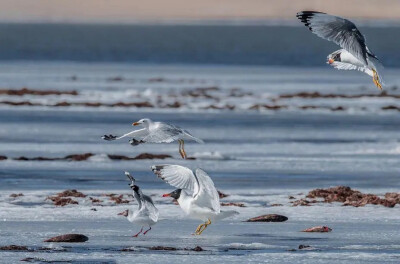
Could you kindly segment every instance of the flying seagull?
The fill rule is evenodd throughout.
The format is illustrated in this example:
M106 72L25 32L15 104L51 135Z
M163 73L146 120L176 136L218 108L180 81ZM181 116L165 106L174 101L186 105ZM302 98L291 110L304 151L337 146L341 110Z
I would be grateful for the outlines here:
M188 168L177 165L155 165L151 167L153 172L160 178L171 185L179 189L167 194L164 194L163 197L171 197L177 200L182 210L190 217L204 221L204 223L198 226L194 234L199 236L211 223L211 221L223 219L239 213L235 211L221 211L220 206L219 195L212 180L206 172L201 169L196 169L195 173Z
M161 122L154 122L147 118L145 118L131 124L134 126L142 125L144 128L137 130L135 130L121 136L107 135L102 136L102 139L110 141L120 139L126 137L132 137L132 139L128 142L132 145L138 145L144 143L170 143L174 141L178 140L179 144L179 152L182 158L186 159L187 155L184 149L184 141L186 139L195 141L198 143L204 143L204 141L191 135L188 131L174 125Z
M136 234L132 237L138 237L138 235L142 233L142 231L144 235L151 230L151 226L157 223L159 215L158 209L155 206L152 200L149 196L143 194L140 188L135 183L135 179L131 176L129 172L124 172L130 181L129 187L133 190L133 196L137 201L138 205L138 209L135 211L128 210L128 214L127 219L131 222L136 224L141 225L141 230ZM146 224L149 228L144 233L143 229Z
M378 59L368 48L365 42L365 38L353 23L346 19L320 12L312 11L302 11L296 15L309 29L313 33L322 38L334 42L342 48L328 55L328 59L327 63L339 70L358 70L371 76L375 85L381 90L384 83L382 75L383 66Z

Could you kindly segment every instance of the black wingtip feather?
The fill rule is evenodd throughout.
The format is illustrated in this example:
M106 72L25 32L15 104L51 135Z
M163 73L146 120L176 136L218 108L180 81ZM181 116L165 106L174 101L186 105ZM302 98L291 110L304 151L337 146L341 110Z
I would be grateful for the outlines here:
M301 11L296 14L297 17L306 16L313 16L315 14L327 14L322 12L316 11Z
M165 167L162 165L154 165L150 167L152 168L151 169L153 172L157 177L162 179L163 181L164 179L164 177L162 177L161 170Z
M324 14L326 13L315 11L301 11L296 14L296 16L301 22L305 24L305 26L309 28L310 32L312 29L309 22L310 22L310 19L316 14Z
M105 135L101 137L103 139L109 141L110 141L114 140L118 137L113 135L109 134L111 135Z

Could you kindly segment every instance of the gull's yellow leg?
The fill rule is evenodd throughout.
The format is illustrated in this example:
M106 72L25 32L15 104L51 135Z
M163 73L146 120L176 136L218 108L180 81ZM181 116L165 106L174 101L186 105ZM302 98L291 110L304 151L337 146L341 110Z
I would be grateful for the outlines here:
M204 228L200 229L197 233L197 235L201 235L202 233L208 226L206 223L204 226Z
M195 232L197 232L206 224L202 223L204 224L201 224L197 227Z
M373 77L373 81L375 85L375 86L379 87L378 86L375 79Z
M206 228L207 226L205 223L201 225L203 226L198 230L197 229L196 235L200 235Z
M373 80L374 84L378 87L376 80L376 73L374 69L372 69L373 75Z
M198 235L202 235L201 234L208 226L209 224L210 226L211 222L209 218L208 220L205 224L204 222L204 228L199 230L196 234Z
M182 158L185 159L185 158L183 150L183 140L180 139L178 140L179 144L179 152Z
M378 87L381 91L382 89L382 84L380 83L379 76L377 76L376 81L378 85Z
M182 141L182 146L183 158L186 159L187 157L187 155L184 149L184 140L180 140Z
M374 69L372 69L373 73L373 81L376 86L381 90L382 90L382 86L379 80L379 77Z
M197 235L199 231L205 224L203 223L204 224L200 224L197 228L194 234Z
M178 140L179 146L179 152L182 157L181 148L181 142L182 141Z

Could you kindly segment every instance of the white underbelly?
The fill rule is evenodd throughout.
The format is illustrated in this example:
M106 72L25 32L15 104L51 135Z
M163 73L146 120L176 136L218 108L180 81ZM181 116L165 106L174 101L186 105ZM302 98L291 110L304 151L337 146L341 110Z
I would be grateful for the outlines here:
M138 225L148 225L150 226L155 224L156 222L151 219L146 211L135 211L133 215L132 216L128 216L128 221Z
M196 205L195 201L191 200L187 200L185 201L180 203L181 208L189 218L203 220L201 221L206 221L210 218L214 218L216 214L214 211L209 208L207 208Z
M131 222L138 225L148 225L150 226L155 224L156 223L149 218L147 217L137 217L133 219L128 220Z
M340 56L341 62L348 63L355 65L359 67L365 67L364 63L363 63L350 53L346 51L343 51Z

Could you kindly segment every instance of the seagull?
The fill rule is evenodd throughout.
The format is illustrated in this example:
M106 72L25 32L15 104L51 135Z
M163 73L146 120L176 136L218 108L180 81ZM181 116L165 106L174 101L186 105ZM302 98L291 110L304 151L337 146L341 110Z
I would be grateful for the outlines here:
M354 23L346 19L320 12L312 11L302 11L296 15L309 29L313 33L322 38L334 42L342 48L328 55L327 59L328 59L327 63L339 70L358 70L371 76L375 85L381 90L384 83L382 75L383 66L378 59L368 48L365 42L365 38L357 28Z
M158 209L155 206L152 200L149 196L143 194L139 187L135 183L135 179L131 176L129 172L126 171L125 174L131 182L129 185L133 191L133 195L138 203L138 210L134 211L128 210L128 214L127 219L131 222L142 226L140 231L132 237L138 237L139 234L143 233L143 235L147 234L151 229L151 226L157 223L159 215ZM146 224L149 228L144 233L143 229Z
M182 158L186 160L187 155L184 149L184 140L186 139L195 141L198 143L204 143L204 141L191 135L188 131L174 125L161 122L154 122L147 118L145 118L131 124L134 126L142 125L144 128L137 130L135 130L121 136L107 135L102 136L102 139L110 141L120 139L126 137L132 137L129 143L134 146L144 143L170 143L174 141L178 140L179 144L179 152Z
M223 219L239 213L236 211L221 211L220 206L219 195L212 180L207 173L200 168L196 169L195 173L189 168L177 165L153 165L151 168L154 173L160 178L171 185L179 189L167 194L164 194L163 197L171 197L177 200L181 208L189 217L202 220L204 223L199 225L193 235L200 235L211 223L211 221Z

